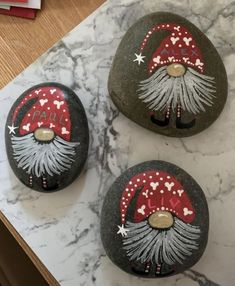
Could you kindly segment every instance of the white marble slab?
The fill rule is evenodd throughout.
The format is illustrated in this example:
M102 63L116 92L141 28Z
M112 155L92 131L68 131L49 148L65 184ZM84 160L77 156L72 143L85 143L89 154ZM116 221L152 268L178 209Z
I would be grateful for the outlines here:
M13 225L46 266L63 286L88 285L99 285L106 286L115 285L136 286L145 285L152 286L181 285L230 286L235 285L235 228L234 217L235 195L235 102L234 98L235 82L235 2L228 0L163 0L159 1L145 0L112 0L105 4L28 68L0 92L0 140L1 144L0 159L0 208ZM186 17L207 34L223 58L229 76L229 97L223 113L213 126L199 135L184 139L169 138L155 134L140 127L120 114L112 104L107 91L107 79L111 63L117 47L122 37L129 27L140 17L150 12L163 10L174 12ZM209 203L210 215L210 231L208 247L200 262L191 270L170 278L150 281L136 278L121 271L107 258L101 244L99 233L100 212L103 199L109 187L118 175L128 167L149 159L160 159L175 163L189 172L198 182L205 191ZM81 177L66 189L57 193L45 194L35 192L22 185L12 173L7 161L4 144L4 127L7 114L13 102L26 89L43 81L58 81L73 88L85 106L89 122L91 141L88 163Z

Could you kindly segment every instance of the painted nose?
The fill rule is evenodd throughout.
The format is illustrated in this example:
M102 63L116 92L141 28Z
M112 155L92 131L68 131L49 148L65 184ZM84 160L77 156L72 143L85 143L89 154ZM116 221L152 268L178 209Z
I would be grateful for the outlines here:
M171 64L167 66L167 71L168 75L172 76L173 77L179 77L185 74L186 70L184 66L182 64L174 63L175 64Z
M171 213L167 211L157 211L149 216L148 221L151 227L159 229L164 229L169 228L172 226L174 222L173 217Z
M44 142L51 141L54 137L55 135L53 130L48 128L37 128L34 132L34 136L36 139L36 140Z

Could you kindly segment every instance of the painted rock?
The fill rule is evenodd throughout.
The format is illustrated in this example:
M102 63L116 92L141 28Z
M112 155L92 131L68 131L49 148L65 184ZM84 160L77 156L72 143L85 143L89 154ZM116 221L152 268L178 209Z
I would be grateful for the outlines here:
M16 176L27 186L38 191L57 191L69 185L80 173L86 161L88 151L89 139L88 125L86 115L82 103L74 92L67 87L57 83L44 83L33 87L24 92L16 101L13 105L9 113L6 124L5 135L7 153L10 164Z
M135 166L129 169L118 178L111 187L105 198L102 210L101 219L101 238L108 257L119 267L123 270L131 274L148 278L155 278L173 275L182 272L191 267L199 260L203 253L207 244L209 221L208 206L203 192L200 187L190 175L175 165L161 161L148 161Z
M142 18L129 29L118 47L110 73L108 87L111 98L120 111L129 118L140 125L155 132L169 136L180 137L191 136L205 129L215 121L223 109L227 96L227 78L225 69L220 57L212 43L200 30L187 20L177 15L169 13L153 13Z

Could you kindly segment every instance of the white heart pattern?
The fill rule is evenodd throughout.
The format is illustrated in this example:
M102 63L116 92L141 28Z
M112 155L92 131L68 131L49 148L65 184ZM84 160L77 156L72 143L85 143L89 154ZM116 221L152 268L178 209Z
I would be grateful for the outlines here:
M56 92L56 89L51 89L50 92L52 95Z
M35 90L35 93L38 95L41 91L41 89L37 90Z
M57 109L60 109L61 105L65 104L64 103L64 101L60 101L54 100L53 102L57 107Z
M171 191L172 187L174 186L174 182L169 183L171 182L165 182L164 186L165 184L165 187L169 190L167 191Z
M39 128L43 123L44 122L39 122L37 124Z
M188 57L183 57L184 62L186 62L190 59Z
M62 127L61 132L62 130L62 134L69 134L69 131L66 130L66 127Z
M177 192L179 195L179 197L181 197L184 191L185 190L177 190Z
M171 37L170 39L173 45L177 44L176 43L179 39L179 37Z
M148 198L148 194L149 190L145 190L147 191L143 192L143 197L144 195L147 199Z
M181 26L176 26L178 27L174 27L174 30L177 30L179 33L180 27Z
M189 210L186 206L183 210L184 214L184 216L191 215L193 214L193 211Z
M161 56L158 56L154 58L153 57L153 61L157 63L160 63L160 60Z
M28 124L22 126L22 129L28 131L29 131L30 123L26 123Z
M42 106L49 101L47 100L49 99L40 99L39 101L41 106Z
M155 189L156 191L157 186L159 186L159 183L157 182L153 183L155 182L151 182L150 185L154 191Z
M173 61L174 57L173 55L172 57L168 57L168 59L171 63Z
M201 59L196 59L195 65L198 66L203 66L204 64L199 60Z
M52 123L50 123L50 128L52 128L56 126Z
M190 38L184 37L183 40L188 47L190 42L191 40L192 42L192 40L191 36Z
M143 215L145 215L145 211L144 211L146 207L145 205L142 205L141 208L137 209L137 212Z

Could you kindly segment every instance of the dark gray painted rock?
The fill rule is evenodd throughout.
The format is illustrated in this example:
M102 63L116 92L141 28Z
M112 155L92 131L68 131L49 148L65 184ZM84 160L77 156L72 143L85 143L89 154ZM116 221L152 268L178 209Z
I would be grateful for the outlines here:
M101 219L101 238L108 257L119 267L125 271L131 274L148 278L155 278L173 275L182 272L191 267L199 260L203 253L207 244L209 221L208 206L203 192L200 187L190 175L175 165L161 161L148 161L135 166L129 169L118 178L111 187L105 198L102 210Z
M16 101L13 105L9 113L6 124L5 135L7 153L10 164L16 176L27 186L38 191L57 191L69 185L81 172L87 157L89 142L89 134L87 120L85 112L82 103L74 92L66 86L53 82L51 83L44 83L34 86L23 93Z
M118 47L110 73L108 86L110 95L114 103L123 114L140 125L155 132L168 136L183 137L193 135L205 129L215 121L223 109L227 96L227 78L225 69L220 57L212 43L200 30L187 20L177 15L161 12L151 14L142 18L129 29Z

